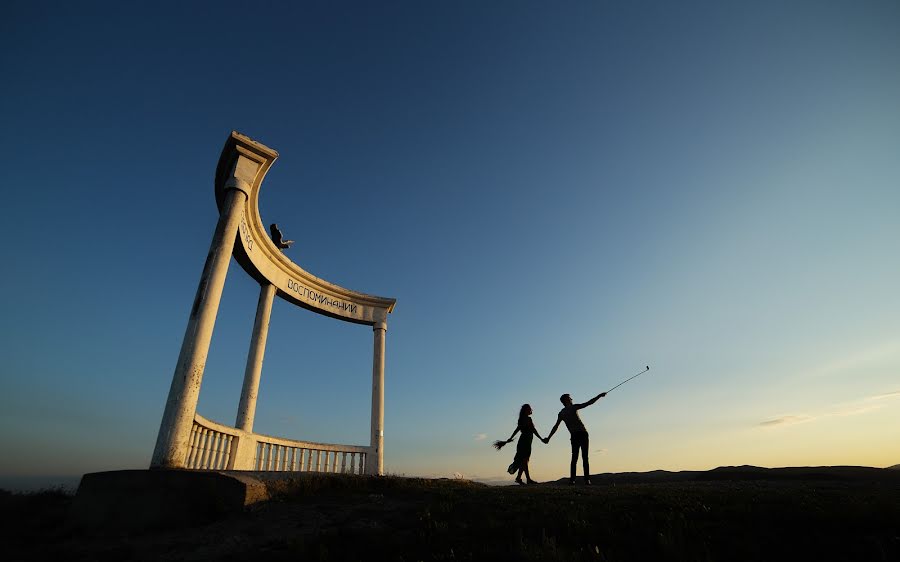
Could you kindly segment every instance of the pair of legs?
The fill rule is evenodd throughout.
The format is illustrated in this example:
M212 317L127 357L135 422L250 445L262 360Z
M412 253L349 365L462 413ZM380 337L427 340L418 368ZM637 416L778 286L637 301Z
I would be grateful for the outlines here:
M519 467L518 472L515 481L520 484L524 484L521 478L523 473L525 474L527 483L535 483L535 481L531 479L528 467L528 462L526 461Z
M576 468L580 451L582 457L585 481L586 483L590 483L590 474L588 453L589 441L589 437L587 432L578 432L571 435L571 443L572 453L570 467L570 482L574 484L576 476Z

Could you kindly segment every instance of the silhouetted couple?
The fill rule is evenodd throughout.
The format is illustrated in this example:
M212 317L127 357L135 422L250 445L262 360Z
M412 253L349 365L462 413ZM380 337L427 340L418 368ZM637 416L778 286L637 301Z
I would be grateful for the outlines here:
M602 397L607 395L603 392L584 403L574 404L569 394L564 394L559 398L564 407L560 410L556 423L547 438L541 438L530 417L533 412L530 405L525 404L521 407L517 427L506 444L512 441L518 431L522 434L517 445L517 451L513 462L507 470L511 474L518 470L516 482L523 485L521 478L523 471L529 484L536 483L530 477L528 468L531 452L531 446L534 434L544 443L548 443L559 427L560 423L565 423L571 437L570 486L575 484L577 462L580 452L582 459L584 472L585 484L590 485L589 452L589 435L578 413L579 410L593 404Z

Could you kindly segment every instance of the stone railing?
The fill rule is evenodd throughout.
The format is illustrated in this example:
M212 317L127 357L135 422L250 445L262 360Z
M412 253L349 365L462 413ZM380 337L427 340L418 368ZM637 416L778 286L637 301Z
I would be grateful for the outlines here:
M257 435L257 446L253 470L264 471L284 471L365 474L368 447L315 443L296 441Z
M186 465L190 469L313 472L368 474L366 461L371 447L319 443L291 440L246 432L214 422L196 414L194 420Z

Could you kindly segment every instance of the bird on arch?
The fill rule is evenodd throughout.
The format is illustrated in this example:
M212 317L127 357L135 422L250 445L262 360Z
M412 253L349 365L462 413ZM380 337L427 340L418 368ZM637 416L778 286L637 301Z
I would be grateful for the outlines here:
M294 242L293 240L284 240L282 233L278 227L277 223L272 223L270 226L270 231L271 237L277 248L281 249L285 249L290 247Z

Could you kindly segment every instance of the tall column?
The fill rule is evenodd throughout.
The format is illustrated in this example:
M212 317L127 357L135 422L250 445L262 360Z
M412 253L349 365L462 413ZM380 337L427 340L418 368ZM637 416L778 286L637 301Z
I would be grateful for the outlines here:
M258 391L272 307L276 288L271 283L262 282L251 340L251 345L246 364L244 380L236 422L236 427L247 432L252 432L255 414Z
M192 308L167 400L151 464L155 468L184 468L189 447L189 440L210 342L243 208L251 186L245 181L233 177L228 187Z
M373 370L372 408L371 427L371 438L370 443L371 451L366 461L366 470L367 474L383 475L384 414L384 360L385 348L386 322L380 321L373 324L374 338Z

